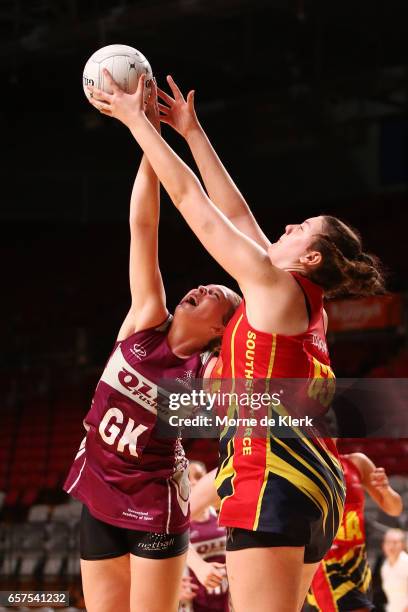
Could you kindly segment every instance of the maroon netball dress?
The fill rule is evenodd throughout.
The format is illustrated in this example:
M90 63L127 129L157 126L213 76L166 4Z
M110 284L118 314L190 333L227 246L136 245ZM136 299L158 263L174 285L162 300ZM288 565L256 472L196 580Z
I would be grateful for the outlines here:
M160 533L183 533L189 526L189 487L187 471L187 462L177 430L172 438L159 436L157 430L158 415L160 411L160 398L166 394L158 382L162 379L176 380L185 385L190 380L201 375L210 357L209 352L195 354L185 359L176 356L169 347L167 335L171 319L170 315L166 322L159 327L136 332L126 339L116 343L97 386L90 409L84 420L86 435L81 444L64 485L65 491L85 504L93 517L112 525L123 528Z

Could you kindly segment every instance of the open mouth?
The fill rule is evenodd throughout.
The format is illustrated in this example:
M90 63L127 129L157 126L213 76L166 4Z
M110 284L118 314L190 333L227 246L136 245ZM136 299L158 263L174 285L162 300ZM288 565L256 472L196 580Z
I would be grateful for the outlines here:
M185 297L182 301L181 303L187 303L192 306L195 307L199 306L201 300L201 296L198 291L193 291Z
M197 302L196 298L192 295L190 296L183 301L187 303L195 307L198 305L198 300Z

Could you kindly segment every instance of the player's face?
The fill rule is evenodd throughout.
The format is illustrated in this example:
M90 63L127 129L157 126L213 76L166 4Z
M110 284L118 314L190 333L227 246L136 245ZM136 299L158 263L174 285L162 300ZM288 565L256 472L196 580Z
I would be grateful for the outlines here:
M299 224L287 225L284 232L277 242L271 244L268 251L271 260L274 265L281 268L289 267L291 264L298 263L300 258L308 252L310 246L319 234L323 233L323 225L324 219L322 216L307 219Z
M175 312L179 316L188 317L190 320L209 327L223 327L223 319L232 307L232 293L228 288L221 285L200 285L198 288L190 290L183 298L178 305Z
M189 468L189 479L192 489L205 474L205 472L204 468L200 464L194 463L190 463Z
M400 553L404 550L405 546L405 542L403 536L397 532L391 532L386 534L383 543L383 551L386 557L398 557Z

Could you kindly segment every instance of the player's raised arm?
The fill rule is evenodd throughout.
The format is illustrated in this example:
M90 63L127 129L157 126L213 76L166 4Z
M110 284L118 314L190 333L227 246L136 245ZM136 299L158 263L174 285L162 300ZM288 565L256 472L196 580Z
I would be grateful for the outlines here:
M162 90L158 88L158 95L165 104L159 104L161 115L161 121L168 124L184 137L190 148L209 196L212 201L239 230L259 244L262 248L267 249L270 243L254 217L246 201L229 174L221 161L208 138L197 117L194 106L194 91L190 91L185 99L172 77L168 75L167 80L173 95L172 97Z
M158 261L159 186L159 181L147 158L144 154L132 189L129 218L131 240L130 247L129 270L131 297L131 308L120 331L118 339L122 339L139 330L148 328L161 323L167 316L165 293ZM153 127L160 132L160 124L155 96L151 96L146 111L148 117Z
M144 75L139 78L138 89L134 95L125 94L111 78L110 83L114 93L109 94L93 88L93 103L101 112L118 119L127 125L145 153L158 177L172 200L196 235L208 251L228 273L235 278L242 288L251 285L269 285L286 273L273 266L265 249L239 231L211 201L205 193L196 176L165 142L146 118L143 108Z

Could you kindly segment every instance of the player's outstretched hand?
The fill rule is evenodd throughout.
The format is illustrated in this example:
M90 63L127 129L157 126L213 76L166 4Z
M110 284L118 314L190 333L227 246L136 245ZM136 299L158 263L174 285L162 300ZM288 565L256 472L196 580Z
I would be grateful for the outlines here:
M216 562L208 562L204 561L195 572L198 580L201 584L207 588L215 588L219 586L226 575L225 564L220 563Z
M164 103L159 103L160 117L161 121L171 126L181 135L186 139L192 130L196 129L199 124L194 106L194 96L195 92L192 89L188 94L186 100L180 90L170 75L166 78L173 95L172 97L158 87L158 96Z
M180 601L189 601L193 600L196 596L199 588L197 584L194 584L190 576L183 576L181 582L179 597Z
M116 118L128 126L144 115L144 90L146 77L144 74L140 76L135 94L128 94L122 90L113 78L107 69L103 69L104 76L109 87L113 93L110 94L91 86L87 87L92 95L90 101L93 106L103 114Z
M156 81L153 77L151 87L151 92L145 107L145 111L146 115L149 120L160 134L160 116L158 104L157 93L157 88Z

